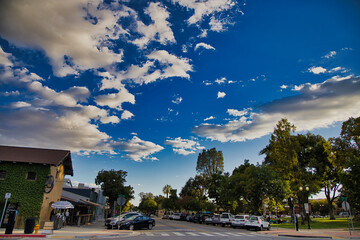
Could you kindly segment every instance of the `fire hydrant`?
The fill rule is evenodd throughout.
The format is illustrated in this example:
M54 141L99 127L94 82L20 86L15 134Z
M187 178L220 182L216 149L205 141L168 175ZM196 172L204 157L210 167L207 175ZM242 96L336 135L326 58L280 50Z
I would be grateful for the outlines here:
M39 226L39 224L36 224L34 228L35 234L38 234Z

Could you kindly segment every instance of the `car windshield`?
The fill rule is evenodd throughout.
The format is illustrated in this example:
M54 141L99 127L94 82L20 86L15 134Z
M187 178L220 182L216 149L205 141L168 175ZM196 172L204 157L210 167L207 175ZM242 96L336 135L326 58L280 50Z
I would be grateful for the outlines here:
M235 219L244 219L244 216L236 216Z
M130 221L135 219L135 218L139 216L135 215L131 215L133 216L129 216L126 220L130 220Z
M229 218L229 215L227 214L223 214L222 213L221 218Z
M256 216L252 216L254 217L250 217L250 220L258 220Z

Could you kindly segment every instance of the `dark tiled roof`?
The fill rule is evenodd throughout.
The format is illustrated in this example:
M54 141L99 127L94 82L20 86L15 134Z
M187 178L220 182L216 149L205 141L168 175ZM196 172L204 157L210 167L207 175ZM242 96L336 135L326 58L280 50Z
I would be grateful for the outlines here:
M65 169L65 174L73 176L73 172L71 156L70 151L66 150L43 149L37 148L20 147L8 146L0 146L0 161L9 162L18 162L27 163L42 164L46 164L56 166L63 164Z

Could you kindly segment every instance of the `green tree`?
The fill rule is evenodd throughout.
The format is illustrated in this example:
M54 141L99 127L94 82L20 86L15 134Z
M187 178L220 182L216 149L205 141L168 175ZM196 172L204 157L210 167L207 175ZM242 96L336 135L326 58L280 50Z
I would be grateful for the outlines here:
M341 152L346 159L345 166L345 170L341 177L342 183L343 185L342 194L347 197L353 209L360 212L360 117L356 118L351 117L343 123L341 132L340 137L343 141L343 148Z
M121 194L125 195L126 200L129 201L134 198L133 194L134 194L133 188L130 186L125 186L127 173L126 171L120 170L117 171L113 169L112 169L108 171L106 170L102 170L100 171L95 179L95 184L100 185L104 195L108 197L108 203L113 204L116 200L119 194Z
M139 205L139 209L144 212L149 213L155 213L155 212L157 209L158 204L157 203L154 199L150 198L146 198L142 200Z
M171 190L172 190L172 189L171 185L168 184L164 186L162 192L163 190L164 195L165 193L167 198L168 198Z
M288 198L288 203L292 212L294 204L294 199L298 199L301 207L307 199L304 192L300 191L300 187L308 186L310 190L307 194L313 194L318 192L321 188L321 178L316 173L312 164L317 157L323 157L323 152L321 151L322 141L323 138L309 133L305 135L292 135L296 128L286 119L281 119L278 123L271 137L269 144L259 153L262 154L266 154L264 164L270 166L275 172L279 173L279 176L290 185L291 194ZM304 219L303 211L301 211L302 215L302 224L305 224Z
M199 153L197 161L196 171L200 174L203 175L206 180L210 178L214 174L223 172L224 168L224 161L222 151L217 151L216 148L213 148L209 150L203 150L202 153Z

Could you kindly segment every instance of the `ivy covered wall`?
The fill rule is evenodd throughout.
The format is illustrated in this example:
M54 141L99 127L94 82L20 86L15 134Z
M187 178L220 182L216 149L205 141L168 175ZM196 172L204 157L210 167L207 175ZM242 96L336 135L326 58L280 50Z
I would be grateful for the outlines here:
M44 195L44 189L46 178L50 172L50 166L48 165L36 164L20 163L0 162L0 171L6 171L6 178L0 181L0 201L4 206L5 198L4 200L5 193L11 193L11 198L7 201L9 202L18 204L18 213L22 216L24 220L29 217L34 217L39 218L42 203ZM27 180L27 172L36 172L36 180ZM0 211L2 212L2 208Z

